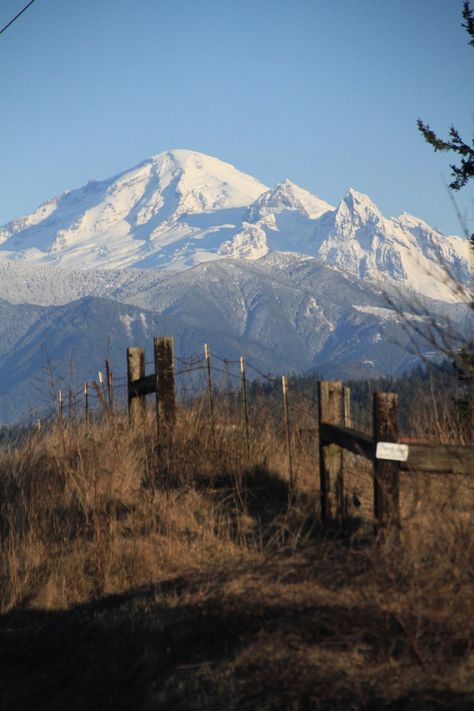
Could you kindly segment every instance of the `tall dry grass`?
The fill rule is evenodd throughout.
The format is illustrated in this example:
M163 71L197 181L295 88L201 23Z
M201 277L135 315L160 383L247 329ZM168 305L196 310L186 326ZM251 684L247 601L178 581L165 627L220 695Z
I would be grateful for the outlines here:
M266 425L268 413L261 411L258 425L252 422L250 463L240 421L234 414L221 412L215 432L211 431L205 405L198 401L194 406L181 409L171 443L157 450L155 418L151 409L146 413L140 426L130 429L125 415L116 415L88 427L82 423L56 424L43 433L30 435L21 445L0 449L1 540L0 545L0 604L3 611L20 604L47 607L64 607L102 595L123 590L181 572L253 555L261 548L261 533L248 513L247 478L259 467L281 469L286 459L283 437L275 437Z
M40 434L32 434L19 446L0 449L0 604L2 613L23 609L58 610L165 581L199 575L199 592L188 592L186 607L199 594L199 605L217 605L222 614L255 605L257 624L275 626L276 639L251 637L235 663L245 669L259 667L265 657L278 677L282 656L296 654L300 665L316 664L319 672L336 664L350 686L363 696L364 683L374 686L381 698L393 699L427 687L451 694L474 694L474 520L474 478L403 474L401 483L402 529L400 544L374 544L371 513L372 491L370 468L354 456L347 461L347 492L352 502L350 527L345 532L321 531L318 522L318 473L313 411L307 403L293 409L293 461L298 487L296 499L289 492L285 434L280 413L263 401L251 413L251 461L247 461L247 449L239 411L218 402L215 432L211 430L205 400L180 408L174 437L157 450L155 420L150 410L139 427L130 429L125 415L116 415L87 427L82 422L54 426ZM296 610L323 610L329 617L323 635L309 642L299 616L294 628L287 628ZM276 631L280 623L294 641L293 652ZM175 610L181 592L174 592L166 605ZM327 645L329 638L340 649L336 657Z

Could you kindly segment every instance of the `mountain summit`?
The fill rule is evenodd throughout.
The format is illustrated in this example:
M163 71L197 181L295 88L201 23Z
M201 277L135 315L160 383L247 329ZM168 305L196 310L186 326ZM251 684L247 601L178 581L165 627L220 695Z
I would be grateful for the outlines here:
M419 219L406 214L394 219L385 218L369 197L353 189L349 190L336 208L287 179L270 189L256 179L217 159L194 151L177 149L161 153L107 180L91 181L81 188L69 191L44 203L32 214L15 220L0 228L0 261L33 262L78 269L114 269L128 267L185 269L207 261L230 257L255 261L270 253L290 252L315 257L343 273L371 281L391 282L437 298L450 300L449 289L443 289L441 267L447 267L458 279L467 280L469 271L469 248L466 240L441 234Z
M215 214L237 216L266 189L259 181L237 170L231 165L206 155L188 150L172 150L154 156L135 167L105 181L91 181L79 189L66 192L42 205L31 215L13 221L0 230L0 258L38 260L44 263L58 263L67 267L108 268L137 265L147 259L150 263L143 266L167 266L173 259L167 247L174 243L178 252L187 238L215 226ZM209 226L193 217L202 214L210 214ZM156 264L151 258L157 254Z

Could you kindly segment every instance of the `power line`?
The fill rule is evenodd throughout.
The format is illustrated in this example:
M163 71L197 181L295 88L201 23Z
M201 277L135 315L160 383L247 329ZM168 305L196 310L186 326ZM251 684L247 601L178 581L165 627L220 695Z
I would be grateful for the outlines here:
M16 16L5 25L0 31L0 35L6 30L24 13L36 0L30 0L30 1L23 9L18 12Z

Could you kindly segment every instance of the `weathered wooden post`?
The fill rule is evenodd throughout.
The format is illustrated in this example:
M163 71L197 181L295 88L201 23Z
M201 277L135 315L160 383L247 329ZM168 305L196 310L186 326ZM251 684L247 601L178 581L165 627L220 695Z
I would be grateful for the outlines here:
M108 408L107 403L107 397L106 388L102 371L99 371L98 374L99 385L101 390L102 396L103 397L99 397L104 409L104 412L107 412Z
M351 410L350 387L343 387L344 397L344 426L347 428L352 428Z
M351 405L351 396L350 387L346 386L343 389L343 399L344 427L348 428L352 428ZM354 463L354 454L344 449L342 450L343 463L343 468L346 478L347 476L348 466ZM349 495L344 490L344 517L348 522L351 514L351 503Z
M344 515L343 449L334 444L324 444L320 432L319 441L320 489L321 521L323 525L334 518L341 521ZM326 423L340 426L344 424L343 405L343 390L341 381L320 381L318 385L318 403L319 423Z
M84 400L84 419L85 423L87 429L89 425L89 387L88 382L84 382L83 388Z
M108 405L110 413L113 413L114 405L113 380L113 376L108 359L105 360L106 377L106 381L108 397Z
M289 411L288 398L288 376L282 376L282 389L283 395L284 415L287 446L287 453L288 471L289 483L290 497L294 497L296 486L292 462L291 443L291 435Z
M374 460L374 514L378 531L385 528L393 530L398 530L400 526L399 496L399 462L388 459L383 459L376 456ZM398 439L398 420L397 415L398 395L393 393L375 393L373 397L373 438L377 448L377 454L380 450L379 443L396 443Z
M216 442L215 429L214 406L213 400L212 385L212 380L209 345L206 342L204 345L204 352L206 364L207 372L208 394L210 417L211 424L212 436L213 445L215 446Z
M156 385L156 401L157 425L159 440L163 435L166 436L171 434L174 428L176 420L176 406L175 389L174 366L174 348L173 337L154 337L154 354Z
M246 374L246 368L245 359L242 355L240 358L240 364L242 383L243 407L244 420L246 443L247 465L250 466L250 445L249 428L248 405L247 391Z
M144 349L140 347L127 348L127 376L129 425L136 425L140 422L144 411L145 403L145 396L140 396L135 393L133 387L134 382L145 376L145 358Z
M92 385L95 391L98 400L106 416L108 412L107 403L103 382L103 376L101 372L99 372L99 384L95 381L92 382Z
M63 393L61 387L59 390L58 397L58 419L61 425L62 423L63 425L63 409L64 411Z

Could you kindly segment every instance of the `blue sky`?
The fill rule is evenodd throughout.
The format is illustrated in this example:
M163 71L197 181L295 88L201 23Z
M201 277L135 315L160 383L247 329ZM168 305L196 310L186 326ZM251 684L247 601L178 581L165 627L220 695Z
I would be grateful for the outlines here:
M473 134L473 48L468 47L466 31L461 28L462 0L180 0L39 0L0 37L0 224L33 210L42 201L93 179L106 178L136 164L148 156L172 148L190 148L216 156L271 185L287 177L335 204L350 186L369 194L387 216L409 211L446 232L461 232L441 177L449 178L449 157L434 153L415 128L419 115L443 136L453 122L468 139ZM3 27L27 0L0 0L0 23ZM472 185L456 196L468 219L474 218Z

